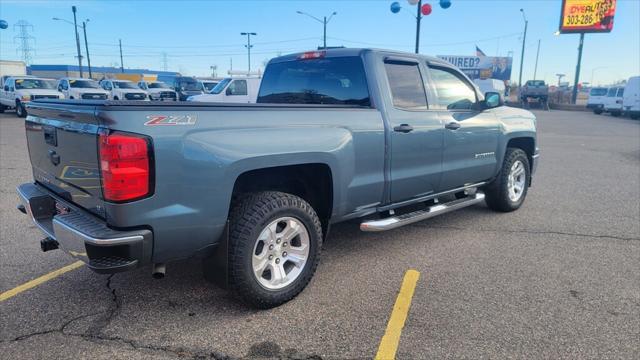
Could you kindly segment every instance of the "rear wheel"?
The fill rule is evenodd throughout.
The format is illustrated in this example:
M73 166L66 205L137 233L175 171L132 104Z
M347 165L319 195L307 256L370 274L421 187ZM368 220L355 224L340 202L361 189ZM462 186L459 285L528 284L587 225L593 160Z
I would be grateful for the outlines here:
M23 104L18 100L16 100L16 115L23 118L27 116L27 112Z
M602 115L603 110L599 108L597 108L593 110L594 114L600 115L601 113Z
M116 96L115 95L113 99L116 101L120 99Z
M530 165L526 153L522 150L518 148L508 148L506 152L502 167L500 173L494 181L486 187L485 192L487 205L492 209L497 211L506 212L517 210L525 200L530 182Z
M244 301L258 308L271 308L282 304L292 299L304 289L312 277L317 266L322 242L322 228L318 217L313 208L305 201L297 196L280 192L259 192L242 196L235 201L230 215L229 248L229 285Z

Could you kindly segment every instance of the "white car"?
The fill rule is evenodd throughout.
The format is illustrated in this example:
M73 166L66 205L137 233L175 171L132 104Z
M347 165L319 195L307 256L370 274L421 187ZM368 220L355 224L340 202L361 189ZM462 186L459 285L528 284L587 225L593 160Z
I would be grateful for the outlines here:
M608 90L607 96L604 102L604 111L609 113L614 116L618 116L622 114L623 109L622 105L623 99L624 88L620 87L613 87Z
M147 92L149 96L150 100L165 101L177 101L177 94L170 86L163 82L157 81L153 81L149 82L145 81L141 81L136 85L141 89Z
M186 101L203 102L215 102L238 103L254 103L256 102L260 84L262 79L257 77L253 77L251 78L225 78L212 89L209 93L200 95L190 96Z
M635 76L628 79L624 90L623 99L623 109L625 113L629 115L632 119L636 119L640 118L640 76Z
M141 100L139 101L149 100L148 94L143 90L139 88L136 84L130 81L126 80L106 79L99 82L103 89L109 92L109 99L112 100Z
M590 90L588 100L586 105L588 109L592 109L595 114L601 114L604 110L604 104L606 100L608 92L608 88L599 87L595 87Z
M17 116L26 118L27 114L25 104L33 100L42 99L64 99L64 95L60 92L56 90L56 85L55 80L42 78L24 76L10 77L5 79L3 88L0 94L0 113L7 109L15 108Z
M502 97L506 96L506 88L505 84L503 80L495 79L489 78L491 79L477 79L473 81L477 86L482 94L486 94L488 92L495 92L499 93Z
M110 93L101 88L99 83L93 79L75 78L61 78L58 82L57 89L64 94L65 98L69 99L92 100L106 100Z

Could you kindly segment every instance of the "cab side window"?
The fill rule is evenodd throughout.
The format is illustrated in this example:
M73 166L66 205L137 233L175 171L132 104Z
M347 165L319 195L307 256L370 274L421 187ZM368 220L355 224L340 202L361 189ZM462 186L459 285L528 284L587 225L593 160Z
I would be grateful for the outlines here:
M413 110L425 110L428 108L426 94L422 78L419 67L417 63L389 61L385 61L385 68L392 95L393 106L400 109Z
M477 100L475 92L471 86L461 75L454 70L445 67L429 66L431 78L436 95L436 101L438 106L443 109L452 110L467 110L472 109Z
M247 89L247 84L246 80L234 80L228 87L226 91L226 95L246 95L248 94Z

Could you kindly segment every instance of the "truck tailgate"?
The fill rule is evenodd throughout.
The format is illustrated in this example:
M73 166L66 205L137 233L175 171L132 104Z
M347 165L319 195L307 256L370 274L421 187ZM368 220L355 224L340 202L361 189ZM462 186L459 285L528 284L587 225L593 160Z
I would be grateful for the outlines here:
M29 115L25 123L29 154L35 181L64 199L81 207L100 217L105 218L102 196L99 167L98 146L99 119L95 115L95 106L48 104L41 107L35 102L29 106Z

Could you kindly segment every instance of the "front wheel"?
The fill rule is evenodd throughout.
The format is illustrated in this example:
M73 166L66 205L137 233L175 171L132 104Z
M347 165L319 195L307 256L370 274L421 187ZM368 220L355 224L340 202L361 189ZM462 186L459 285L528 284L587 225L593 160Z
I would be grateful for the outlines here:
M229 249L229 285L244 301L258 308L271 308L282 304L294 298L304 289L311 279L317 266L322 242L322 228L318 217L311 205L297 196L280 192L260 192L244 195L237 199L230 214Z
M23 118L27 116L27 112L24 106L20 101L16 101L16 115L19 117Z
M530 182L530 167L528 158L525 152L518 148L508 148L506 152L502 167L496 179L485 188L485 199L488 206L492 209L497 211L506 212L517 210L525 200Z
M602 115L603 110L599 108L597 108L593 110L594 114L600 115L601 113Z

